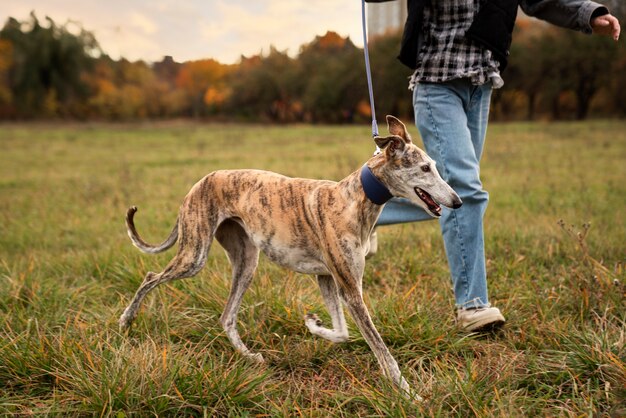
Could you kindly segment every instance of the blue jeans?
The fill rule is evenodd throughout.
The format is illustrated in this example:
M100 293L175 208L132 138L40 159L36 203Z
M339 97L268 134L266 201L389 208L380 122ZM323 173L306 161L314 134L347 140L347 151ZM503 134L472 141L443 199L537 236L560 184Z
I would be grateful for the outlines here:
M479 165L485 139L492 88L490 84L475 86L467 79L458 79L447 82L418 84L414 91L413 100L416 123L427 152L437 163L437 168L442 177L457 193L463 201L462 207L455 210L444 208L440 221L441 228L452 279L456 305L465 308L489 306L484 251L483 218L488 202L488 193L482 188ZM433 219L422 210L401 199L392 199L385 207L377 223L383 225Z

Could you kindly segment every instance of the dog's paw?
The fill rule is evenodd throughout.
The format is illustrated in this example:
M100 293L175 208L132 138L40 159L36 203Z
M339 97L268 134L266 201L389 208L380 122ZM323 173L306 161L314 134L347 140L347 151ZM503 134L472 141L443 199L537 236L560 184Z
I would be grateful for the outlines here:
M410 386L406 380L402 376L399 386L400 391L404 398L410 401L419 403L423 402L423 398Z
M323 323L321 319L319 318L317 314L311 313L307 313L305 317L305 321L312 321L318 326L322 326Z
M347 329L343 331L325 328L321 319L315 314L308 313L305 317L305 324L311 333L312 334L320 337L330 341L334 343L340 343L348 341L348 336Z
M307 313L305 316L305 325L310 329L314 328L321 327L323 323L322 321L316 314L312 313Z
M133 318L125 314L123 314L120 318L118 322L119 326L119 331L122 333L128 333L128 332L133 321Z
M260 353L248 353L247 355L246 353L246 358L258 364L263 364L265 363L265 359L263 357Z

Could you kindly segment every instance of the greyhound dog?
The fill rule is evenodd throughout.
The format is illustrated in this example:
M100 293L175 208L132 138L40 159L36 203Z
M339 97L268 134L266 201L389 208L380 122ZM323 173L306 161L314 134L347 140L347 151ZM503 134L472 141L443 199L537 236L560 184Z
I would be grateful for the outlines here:
M236 327L238 313L244 293L250 285L261 251L273 262L298 272L316 275L322 296L332 320L332 328L326 328L315 314L307 314L304 321L311 333L334 342L345 342L348 338L348 330L341 305L343 301L386 376L406 394L414 395L372 321L362 296L362 280L370 236L386 200L393 196L405 198L421 207L434 217L441 216L441 205L457 209L462 203L459 197L440 176L432 159L412 142L404 124L393 116L386 116L390 136L373 138L381 151L369 159L363 167L338 182L287 177L270 172L255 170L227 170L210 173L194 185L182 203L175 226L167 239L159 245L149 245L137 233L133 219L138 208L132 207L127 211L126 222L128 234L134 245L145 253L157 253L167 250L179 241L178 253L160 273L148 272L131 302L120 317L119 324L123 332L130 327L146 294L160 284L196 275L204 265L212 242L215 237L225 250L232 267L232 288L220 321L230 341L241 354L257 362L264 362L261 354L251 352L242 341Z

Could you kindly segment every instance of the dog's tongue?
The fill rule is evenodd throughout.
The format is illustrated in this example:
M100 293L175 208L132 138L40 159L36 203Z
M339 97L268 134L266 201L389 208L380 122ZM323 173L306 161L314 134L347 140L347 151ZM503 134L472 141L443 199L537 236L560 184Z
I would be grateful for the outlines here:
M423 199L428 205L430 207L438 206L438 205L432 198L429 194L425 193L424 194Z
M437 214L441 214L441 208L437 202L426 192L422 189L416 188L415 190L417 194L427 205L429 209L433 212Z

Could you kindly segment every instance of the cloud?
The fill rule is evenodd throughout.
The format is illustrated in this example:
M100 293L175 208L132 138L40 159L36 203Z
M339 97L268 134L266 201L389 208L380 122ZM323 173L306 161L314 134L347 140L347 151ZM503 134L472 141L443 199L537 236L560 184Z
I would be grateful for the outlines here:
M160 60L164 55L171 55L179 61L207 58L214 58L225 63L235 63L242 54L250 55L265 51L272 45L281 50L288 50L293 56L301 46L330 29L350 38L360 46L360 2L353 0L313 0L305 1L269 0L135 0L131 2L124 0L109 0L105 2L97 0L29 0L28 5L23 2L14 1L3 7L3 12L20 20L27 19L31 10L35 10L41 19L47 14L60 24L70 19L82 22L84 28L94 33L104 51L114 58L122 56L132 60L142 59L150 61Z
M346 1L319 0L306 2L271 0L254 2L256 7L252 8L245 2L238 2L219 0L214 3L217 17L201 24L201 33L208 46L216 49L216 56L220 56L230 62L235 61L240 54L249 55L254 54L272 45L281 50L287 50L292 54L296 54L300 46L313 40L316 35L321 35L331 29L345 36L351 36L356 44L360 42L358 36L359 31L360 13L358 2ZM225 50L217 52L218 48Z
M135 12L130 13L129 24L140 30L147 35L154 35L158 29L158 25L154 23L151 19L141 13Z

